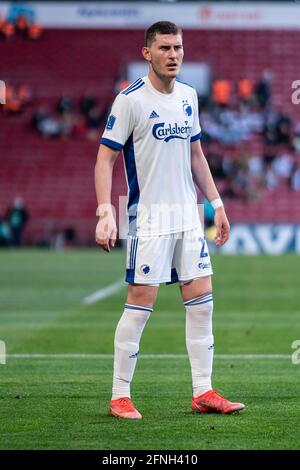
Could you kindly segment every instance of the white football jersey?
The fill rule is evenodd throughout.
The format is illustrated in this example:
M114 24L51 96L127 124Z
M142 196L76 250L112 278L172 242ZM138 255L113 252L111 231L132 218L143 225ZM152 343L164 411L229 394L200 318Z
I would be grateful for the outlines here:
M119 94L114 102L100 143L117 150L123 150L125 167L128 185L128 201L129 231L131 235L153 236L162 235L189 230L200 225L197 203L197 197L191 170L191 142L200 139L201 133L198 112L198 102L196 92L193 88L176 80L173 92L169 94L163 94L154 88L147 76L135 82Z

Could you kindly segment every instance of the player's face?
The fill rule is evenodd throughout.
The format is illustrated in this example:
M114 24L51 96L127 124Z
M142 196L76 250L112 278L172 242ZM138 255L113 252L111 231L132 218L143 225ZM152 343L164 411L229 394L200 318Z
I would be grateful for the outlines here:
M154 72L161 78L175 78L179 73L184 54L182 42L182 37L180 34L176 35L170 34L156 34L154 39L150 47L146 49L144 57L150 62Z

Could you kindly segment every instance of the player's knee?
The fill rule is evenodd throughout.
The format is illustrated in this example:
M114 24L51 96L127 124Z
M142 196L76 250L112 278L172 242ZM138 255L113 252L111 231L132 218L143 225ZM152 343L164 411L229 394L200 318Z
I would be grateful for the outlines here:
M185 302L206 294L212 293L212 287L211 276L207 276L207 277L198 278L182 283L180 287L181 289L182 296Z
M143 285L133 284L128 285L128 294L126 303L133 305L138 305L152 308L156 300L157 295L158 291L158 287L154 286Z

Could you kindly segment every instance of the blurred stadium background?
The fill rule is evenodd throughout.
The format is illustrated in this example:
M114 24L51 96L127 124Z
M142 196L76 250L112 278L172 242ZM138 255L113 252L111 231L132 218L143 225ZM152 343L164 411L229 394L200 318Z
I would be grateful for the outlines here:
M0 43L1 63L1 79L6 83L7 101L0 114L1 138L1 166L0 204L2 244L10 243L9 225L14 224L13 214L6 213L17 196L22 198L29 214L22 242L32 245L62 245L64 239L78 245L94 245L95 197L93 187L93 168L99 140L111 102L120 88L146 71L140 55L144 28L153 21L167 17L184 27L185 61L181 77L195 86L199 94L200 116L203 132L203 146L226 206L232 224L248 224L237 232L225 250L233 252L241 248L237 238L247 245L244 251L261 252L299 251L299 234L293 224L298 224L300 213L300 131L299 105L293 104L292 93L297 98L297 83L292 89L292 84L300 77L297 58L299 39L299 4L294 2L237 2L229 4L221 2L166 2L149 3L137 2L60 3L0 4L2 30ZM122 165L120 158L115 171L113 202L118 206L118 196L127 194ZM261 223L273 225L263 228L256 225ZM264 244L262 236L270 242Z
M299 448L299 407L297 385L300 370L291 361L291 345L299 336L300 168L300 67L298 58L300 38L300 5L298 1L208 2L193 1L119 2L33 2L0 2L0 176L0 270L1 339L5 342L10 359L0 370L2 377L1 408L3 428L0 448L174 448ZM170 407L170 391L175 355L185 355L184 319L175 287L162 288L157 307L160 317L156 315L143 336L143 354L175 354L174 359L148 359L137 372L135 391L149 417L147 422L129 430L128 423L119 423L118 432L105 415L110 392L113 336L124 297L124 290L93 305L81 304L85 296L118 280L123 275L124 253L117 249L107 257L94 246L95 214L96 203L93 176L99 141L112 100L117 92L145 71L140 52L144 28L163 18L183 26L185 55L181 78L194 86L198 91L204 150L226 207L232 227L230 242L214 256L216 296L215 330L216 344L216 374L225 392L247 403L250 413L231 421L209 416L197 421L188 415L190 378L187 358L178 356L175 397L179 408ZM119 156L114 172L113 203L118 208L118 198L127 194L122 160ZM84 357L56 359L53 354L103 354L86 362ZM213 236L211 207L206 202L205 209L208 239ZM198 435L188 436L191 427L207 436L199 442ZM160 405L153 410L152 397L160 396ZM35 353L46 354L44 358L33 357ZM256 256L240 258L240 253ZM101 415L97 416L99 396ZM262 256L288 254L284 257Z

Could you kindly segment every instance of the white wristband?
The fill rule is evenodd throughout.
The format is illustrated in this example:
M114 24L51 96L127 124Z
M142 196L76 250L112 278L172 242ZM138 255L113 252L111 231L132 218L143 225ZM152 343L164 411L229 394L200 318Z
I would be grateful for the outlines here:
M212 201L210 201L210 203L214 209L216 209L220 207L223 207L223 203L221 199L222 198L218 198Z
M104 204L100 205L99 205L96 210L96 216L102 217L107 215L109 214L113 214L113 207L111 204L107 203Z

